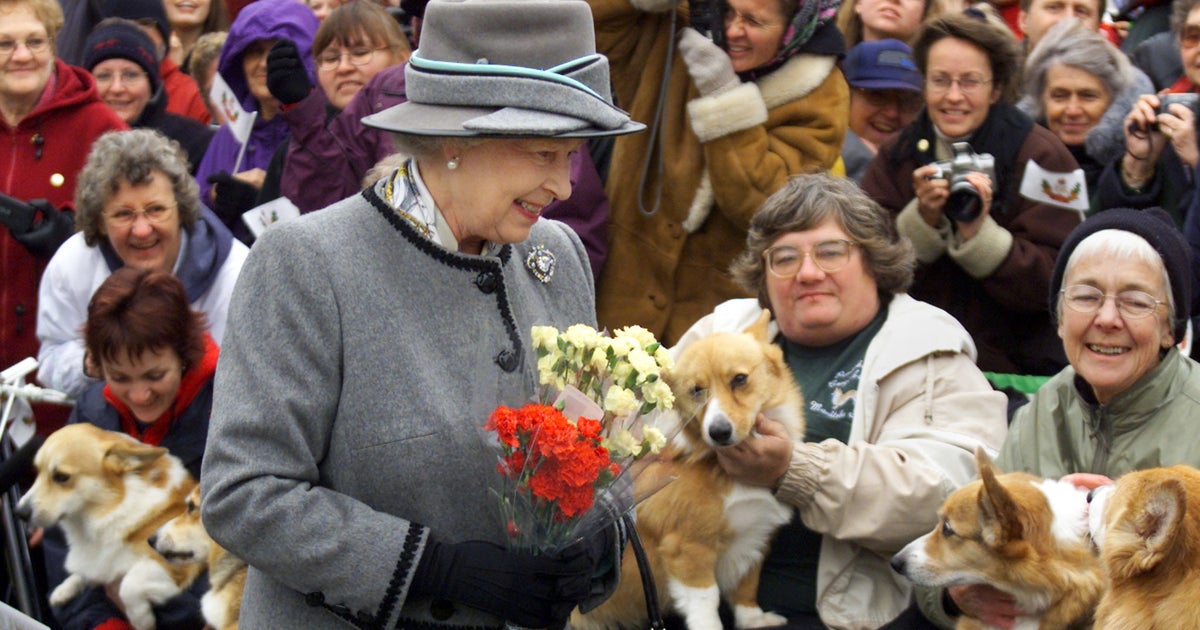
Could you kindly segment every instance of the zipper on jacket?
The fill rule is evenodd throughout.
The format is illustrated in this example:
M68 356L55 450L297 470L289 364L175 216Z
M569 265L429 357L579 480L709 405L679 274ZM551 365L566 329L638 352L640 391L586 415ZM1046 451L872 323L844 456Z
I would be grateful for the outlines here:
M1103 404L1094 408L1091 436L1096 442L1096 446L1091 466L1090 471L1097 474L1104 474L1111 449L1112 427L1111 418Z

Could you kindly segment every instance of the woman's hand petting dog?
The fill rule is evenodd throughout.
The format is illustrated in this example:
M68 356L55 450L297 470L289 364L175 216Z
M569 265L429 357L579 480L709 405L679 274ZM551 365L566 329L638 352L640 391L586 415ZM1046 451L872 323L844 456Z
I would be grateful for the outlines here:
M756 421L754 434L735 445L716 449L716 455L721 466L731 477L740 482L775 489L780 479L788 472L793 451L793 442L782 424L759 413Z
M1088 490L1092 490L1098 487L1114 484L1114 480L1104 475L1089 473L1074 473L1063 476L1062 481L1070 483L1074 486Z
M1006 630L1011 630L1014 626L1016 618L1025 613L1016 607L1014 598L1009 594L985 584L948 587L948 591L955 604L964 614L973 617L990 626Z

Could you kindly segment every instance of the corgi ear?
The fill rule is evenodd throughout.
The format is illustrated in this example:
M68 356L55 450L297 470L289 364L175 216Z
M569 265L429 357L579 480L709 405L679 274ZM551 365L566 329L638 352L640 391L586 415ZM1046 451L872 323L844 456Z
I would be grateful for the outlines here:
M120 440L112 445L105 455L104 462L106 466L120 473L124 473L143 469L169 452L166 448L150 446L133 440Z
M752 336L761 343L766 344L770 342L767 332L772 316L770 309L764 309L757 320L752 324L746 328L743 332Z
M1023 528L1018 515L1018 510L1012 496L997 479L998 470L981 448L976 448L976 456L982 485L978 497L981 531L985 543L993 547L999 546L1009 541L1021 538Z
M1166 555L1185 514L1186 508L1186 492L1181 482L1177 479L1164 479L1145 488L1145 500L1142 510L1131 518L1133 529L1141 540L1143 544L1132 552L1129 561L1134 573L1148 571L1158 564Z

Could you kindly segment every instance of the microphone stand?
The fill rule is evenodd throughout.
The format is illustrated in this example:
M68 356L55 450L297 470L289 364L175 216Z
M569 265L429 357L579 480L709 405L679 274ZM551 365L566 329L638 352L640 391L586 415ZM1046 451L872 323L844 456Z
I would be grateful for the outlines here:
M23 613L39 621L43 619L40 602L36 594L36 582L27 541L27 533L24 522L16 516L16 506L22 495L18 484L13 484L0 498L0 523L4 530L5 562L13 593L15 607ZM18 398L28 401L65 405L70 405L74 402L63 393L24 383L24 377L37 368L37 361L32 358L28 358L0 373L0 398L3 402L3 412L0 418L0 462L8 461L16 449L8 429L13 419L14 404Z

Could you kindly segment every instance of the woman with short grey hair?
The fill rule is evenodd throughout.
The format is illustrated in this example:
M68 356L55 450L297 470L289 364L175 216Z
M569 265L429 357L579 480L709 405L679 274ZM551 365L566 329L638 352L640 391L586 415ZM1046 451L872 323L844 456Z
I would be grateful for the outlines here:
M75 202L77 233L67 240L52 257L40 282L37 321L39 380L49 387L77 396L101 375L87 367L81 328L86 319L88 301L98 286L116 269L127 266L175 274L184 284L191 307L207 315L213 339L220 345L225 331L226 315L233 287L249 249L235 239L217 217L199 202L197 184L188 172L188 163L178 143L149 128L103 134L94 144L78 177Z
M1141 94L1153 92L1153 86L1148 77L1134 68L1122 52L1110 44L1104 36L1073 18L1060 21L1050 28L1025 60L1025 93L1017 106L1060 138L1084 170L1089 192L1094 198L1100 176L1106 166L1120 156L1124 149L1123 119Z
M976 352L971 336L949 313L906 295L916 261L911 244L898 232L889 214L851 181L826 174L797 175L763 204L750 223L747 245L730 272L756 298L727 300L689 329L671 350L676 357L689 343L714 332L744 330L768 308L773 319L767 332L781 349L805 398L803 411L808 428L802 441L792 442L778 423L761 418L755 436L717 455L724 469L740 482L774 488L777 499L796 508L792 522L777 533L765 560L757 598L762 609L787 617L787 628L879 628L898 617L909 604L912 586L896 577L887 560L908 542L933 528L944 496L974 477L974 448L999 449L1006 429L1006 397L993 389L975 364Z

